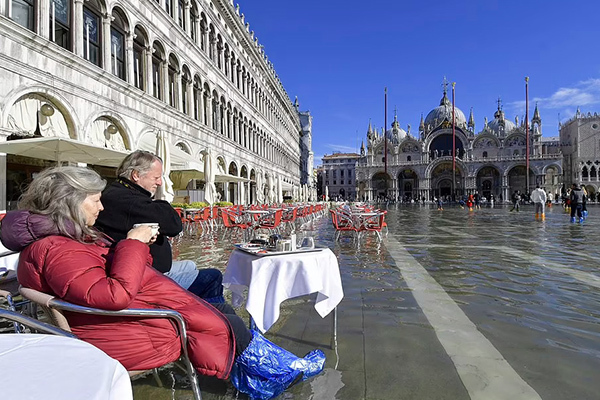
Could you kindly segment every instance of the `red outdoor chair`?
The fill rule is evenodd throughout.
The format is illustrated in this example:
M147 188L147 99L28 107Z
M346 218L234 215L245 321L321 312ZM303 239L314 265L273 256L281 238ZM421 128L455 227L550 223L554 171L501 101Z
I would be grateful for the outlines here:
M342 233L347 231L352 232L357 232L356 228L353 221L346 215L342 213L337 212L336 210L330 209L331 216L332 218L332 222L336 231L335 241L337 241Z

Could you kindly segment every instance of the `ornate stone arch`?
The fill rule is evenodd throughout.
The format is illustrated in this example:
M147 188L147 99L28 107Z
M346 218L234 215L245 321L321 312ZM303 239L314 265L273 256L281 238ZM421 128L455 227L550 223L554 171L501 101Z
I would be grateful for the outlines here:
M61 124L60 117L64 120L65 127L60 128L61 132L66 129L61 136L67 136L73 139L81 139L81 124L74 109L64 96L59 92L47 87L39 86L28 86L28 87L16 89L6 97L5 107L3 111L3 126L7 127L15 131L16 135L20 131L25 131L20 121L24 118L31 124L36 124L30 118L37 118L38 111L40 111L43 104L48 103L53 109L54 115L45 117L44 121L39 121L42 128L48 121L55 120L57 124ZM60 115L54 114L57 109ZM16 104L23 101L21 105Z
M105 109L93 113L89 115L84 122L83 129L83 140L102 147L108 147L117 150L133 150L132 143L133 143L131 130L123 118L117 113L109 109ZM116 132L109 124L113 124L117 129ZM124 149L119 148L119 141L124 147ZM106 141L102 141L101 133ZM100 130L105 130L105 132L100 132ZM117 135L121 137L117 140Z

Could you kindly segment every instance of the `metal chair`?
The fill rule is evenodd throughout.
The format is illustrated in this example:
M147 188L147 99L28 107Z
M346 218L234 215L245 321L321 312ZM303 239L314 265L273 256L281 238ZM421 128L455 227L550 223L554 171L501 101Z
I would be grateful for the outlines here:
M181 342L181 352L180 361L186 366L182 369L187 373L191 383L195 400L202 400L197 374L188 356L187 344L188 340L185 319L177 312L172 310L158 309L127 309L115 311L111 311L76 305L57 298L51 295L30 288L20 287L19 291L22 296L41 307L51 319L54 325L70 333L71 330L67 320L63 314L63 311L78 313L97 315L129 317L134 318L167 318L171 320L178 329ZM129 375L133 377L148 371L129 371ZM155 368L155 377L157 377Z

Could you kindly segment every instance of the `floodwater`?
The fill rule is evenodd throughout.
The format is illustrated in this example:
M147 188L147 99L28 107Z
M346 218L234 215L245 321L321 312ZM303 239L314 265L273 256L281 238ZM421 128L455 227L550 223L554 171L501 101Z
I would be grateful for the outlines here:
M301 234L314 236L316 244L330 247L338 257L345 296L339 306L337 351L328 347L330 322L324 321L311 308L311 299L283 303L281 318L265 336L300 356L317 346L327 354L325 372L284 392L280 399L348 400L359 399L596 399L600 398L600 249L596 244L600 228L600 206L588 206L590 214L585 222L572 224L560 205L547 209L545 221L535 221L532 207L526 206L519 212L510 212L507 206L486 207L472 212L451 206L440 212L431 205L390 205L387 209L388 235L380 242L373 233L358 240L346 233L336 242L329 214L302 227ZM240 239L221 231L203 235L185 235L174 247L177 258L195 260L200 267L225 268L232 244ZM191 393L179 371L169 368L161 372L165 388L159 388L150 377L133 382L135 399L191 399ZM201 384L204 399L245 399L230 383L202 377ZM242 308L238 314L248 317Z

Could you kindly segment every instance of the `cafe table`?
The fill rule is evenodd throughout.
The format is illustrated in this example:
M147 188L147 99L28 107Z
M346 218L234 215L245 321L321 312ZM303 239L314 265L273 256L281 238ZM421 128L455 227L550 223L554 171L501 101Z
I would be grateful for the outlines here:
M0 334L0 362L2 366L2 386L0 390L2 399L35 399L54 400L75 399L98 400L122 400L133 399L131 383L128 372L117 360L113 359L97 348L81 340L53 335L52 334Z
M274 252L255 254L236 248L231 254L223 278L223 286L232 291L232 302L235 307L242 306L244 298L244 291L247 287L246 309L249 313L256 327L264 333L278 320L280 313L280 306L283 301L300 296L317 293L314 308L322 318L334 310L332 343L336 340L337 326L337 306L344 296L337 258L329 248L315 249L311 251L300 251L281 253Z

